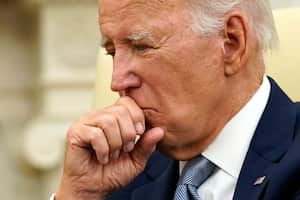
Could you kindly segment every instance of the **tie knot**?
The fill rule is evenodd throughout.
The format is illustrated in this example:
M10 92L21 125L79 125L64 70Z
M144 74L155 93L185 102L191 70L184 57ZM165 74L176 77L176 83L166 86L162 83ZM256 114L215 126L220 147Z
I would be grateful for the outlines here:
M184 185L184 184L191 185L198 187L212 174L215 168L215 165L211 162L201 155L193 159L186 164L182 172L182 174L179 181L179 184Z

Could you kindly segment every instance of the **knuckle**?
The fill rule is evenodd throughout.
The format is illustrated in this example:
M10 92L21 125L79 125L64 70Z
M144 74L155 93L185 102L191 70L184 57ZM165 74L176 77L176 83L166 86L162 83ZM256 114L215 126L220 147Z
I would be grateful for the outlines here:
M134 119L135 117L135 122L143 122L144 120L144 114L142 110L137 110L135 113Z
M114 113L120 118L121 118L125 117L128 113L128 109L125 107L121 105L117 105L112 108Z
M67 138L70 138L77 134L78 134L78 129L79 129L77 124L75 123L73 124L68 128L67 133Z
M90 131L90 140L93 141L99 139L99 132L93 129L91 130Z
M109 129L117 124L117 120L113 115L105 114L107 115L102 115L101 119L99 120L100 122L101 129L102 127L104 131L106 131L111 130Z
M127 112L132 118L134 122L143 122L144 118L144 114L142 110L137 105L135 106L127 106L129 107L125 106L133 103L136 104L130 97L122 97L122 99L118 100L121 102L118 102L115 106L115 111L121 116L123 116ZM130 108L132 109L129 109Z
M122 96L124 97L120 97L117 101L116 103L117 105L122 104L126 104L134 102L133 101L133 99L127 96Z

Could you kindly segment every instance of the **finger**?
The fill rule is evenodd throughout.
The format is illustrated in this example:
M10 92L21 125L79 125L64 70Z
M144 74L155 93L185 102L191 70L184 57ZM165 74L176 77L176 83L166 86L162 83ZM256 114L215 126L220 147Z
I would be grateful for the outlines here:
M134 123L128 110L126 107L119 105L117 105L111 108L112 115L113 114L117 118L119 126L122 139L123 143L123 151L125 152L129 152L133 150L135 145L136 134L137 134L136 130L134 126Z
M73 135L73 139L70 139L71 143L78 146L86 149L92 147L92 148L96 154L97 160L102 164L107 164L109 160L109 146L106 138L103 131L99 128L90 126L82 125L77 128L75 135Z
M145 131L145 119L144 114L142 110L136 103L133 99L127 96L123 96L125 97L122 97L117 101L115 105L120 105L124 106L128 109L133 121L136 131L139 135L143 134Z
M118 153L121 149L123 145L122 139L119 126L118 121L115 116L110 113L102 113L102 114L92 119L91 118L89 122L86 122L86 125L100 128L103 131L109 146L110 153L110 157L114 157L114 158L118 157Z
M150 156L152 154L156 147L156 144L163 138L164 134L164 133L163 129L156 127L158 128L153 128L146 132L141 138L135 148L132 152L132 156L137 165L139 165L139 167L144 168L144 167Z

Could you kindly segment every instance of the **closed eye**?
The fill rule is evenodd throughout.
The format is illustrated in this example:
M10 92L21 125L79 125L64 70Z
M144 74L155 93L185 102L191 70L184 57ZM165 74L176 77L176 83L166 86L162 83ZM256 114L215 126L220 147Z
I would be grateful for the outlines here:
M134 45L134 49L138 51L144 51L152 47L148 46L150 45L137 44L139 45Z

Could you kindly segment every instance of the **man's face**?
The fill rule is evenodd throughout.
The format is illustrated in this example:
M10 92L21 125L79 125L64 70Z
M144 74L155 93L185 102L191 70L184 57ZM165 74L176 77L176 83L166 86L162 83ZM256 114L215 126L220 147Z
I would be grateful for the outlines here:
M227 94L223 84L225 80L224 75L221 41L218 35L202 38L191 30L191 19L183 0L99 0L100 27L108 53L112 54L114 61L112 83L112 89L127 95L134 99L143 110L150 127L162 127L165 131L165 137L159 144L158 148L164 153L178 159L188 159L198 154L207 146L209 141L214 137L217 131L218 124L222 122L218 121L218 112L222 112L222 99Z

